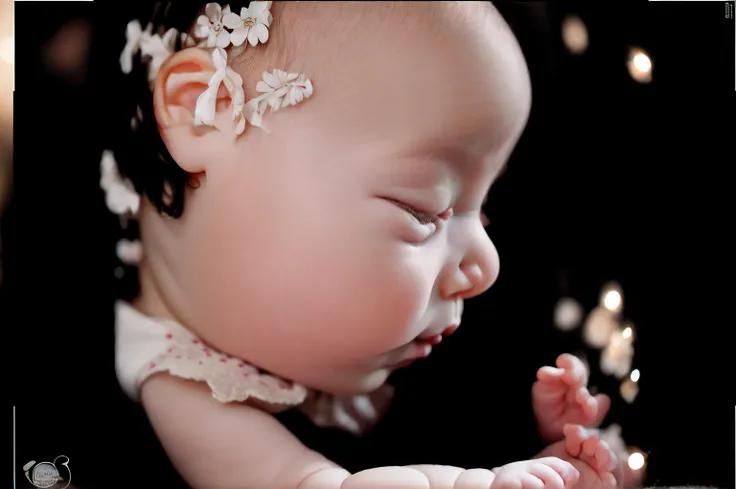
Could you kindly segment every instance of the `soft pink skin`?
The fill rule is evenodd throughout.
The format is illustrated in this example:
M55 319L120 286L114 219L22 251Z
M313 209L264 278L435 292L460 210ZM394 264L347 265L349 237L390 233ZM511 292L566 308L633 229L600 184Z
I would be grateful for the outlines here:
M169 150L184 170L201 175L199 187L188 193L185 215L176 221L162 217L145 200L141 207L141 230L147 257L141 268L141 296L135 305L149 315L176 318L218 349L310 387L338 394L368 392L382 385L396 364L417 355L416 337L431 337L460 322L463 301L487 290L498 277L498 254L483 227L479 210L490 186L497 178L525 126L530 106L529 75L518 44L490 2L396 2L389 4L286 2L274 13L275 25L290 26L289 11L299 12L298 22L319 29L320 23L308 17L312 11L336 8L332 26L352 25L351 29L326 29L304 38L296 65L279 67L308 74L315 85L315 96L296 107L287 108L265 118L268 132L250 127L237 141L230 133L192 128L193 103L207 85L175 83L173 74L200 66L205 76L213 70L207 54L194 48L175 54L159 71L155 92L156 117ZM494 477L490 471L438 466L384 467L352 475L304 446L272 417L250 405L217 403L204 386L160 374L144 382L141 400L158 436L174 464L192 488L355 489L488 488ZM390 198L433 214L444 214L433 234ZM232 117L226 102L218 110L218 120L226 127ZM244 73L248 98L257 78ZM347 32L343 39L334 39L333 32ZM266 56L271 45L257 46Z
M567 424L564 428L564 439L550 446L541 452L537 457L555 457L570 462L579 474L579 478L575 483L574 487L582 489L616 489L618 480L622 479L619 462L615 454L605 441L601 440L595 430L588 430L579 425Z
M140 215L142 238L148 259L142 266L142 295L137 305L149 313L179 319L216 348L315 389L341 394L368 392L384 383L393 365L414 355L414 345L405 346L420 334L437 333L460 321L463 301L487 290L499 274L499 257L481 222L480 206L519 137L529 112L530 96L527 68L514 40L488 7L475 5L414 6L393 8L412 10L407 14L434 22L431 28L412 23L347 37L333 56L334 46L316 36L314 51L306 49L298 70L312 76L316 94L309 100L266 117L267 131L251 127L237 140L228 132L194 130L189 123L200 85L177 86L166 73L179 69L170 61L159 75L157 114L167 146L182 167L201 176L199 188L188 193L184 216L174 221L160 216L144 200ZM404 209L386 199L398 200L436 215L452 207L453 216L440 220L433 235ZM219 116L225 126L232 116L224 102ZM207 56L177 53L192 58L207 63ZM452 20L440 23L430 9Z
M539 369L537 375L537 380L532 388L532 402L540 434L546 441L551 442L557 441L563 438L563 428L567 423L576 424L588 427L593 426L599 426L607 414L610 407L610 399L606 394L591 395L587 388L588 374L586 367L577 357L569 354L562 354L557 358L556 367L545 366Z
M537 374L537 380L532 388L533 406L540 435L548 442L555 442L563 439L565 435L563 431L567 424L579 425L588 428L588 432L594 434L598 432L589 429L599 427L610 410L610 399L606 394L591 395L587 387L589 373L579 358L569 354L562 354L557 358L555 367L547 366L540 368ZM620 463L618 475L619 486L626 488L642 487L643 471L634 471L625 462L628 453L615 453Z

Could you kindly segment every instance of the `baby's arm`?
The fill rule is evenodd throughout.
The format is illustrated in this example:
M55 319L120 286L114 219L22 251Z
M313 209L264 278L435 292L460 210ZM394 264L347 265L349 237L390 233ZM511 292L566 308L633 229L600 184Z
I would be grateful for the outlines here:
M368 470L352 475L321 455L307 448L272 416L258 409L241 404L227 404L216 401L205 385L160 374L151 377L143 384L141 397L145 409L156 433L173 464L193 489L365 489L388 487L395 489L473 489L490 487L494 477L492 472L484 469L466 470L445 466L382 467Z
M161 374L150 377L142 386L141 399L154 430L175 467L193 489L252 488L295 489L312 475L319 473L325 488L338 487L349 474L319 454L307 448L272 416L258 409L243 404L221 403L215 400L206 385Z

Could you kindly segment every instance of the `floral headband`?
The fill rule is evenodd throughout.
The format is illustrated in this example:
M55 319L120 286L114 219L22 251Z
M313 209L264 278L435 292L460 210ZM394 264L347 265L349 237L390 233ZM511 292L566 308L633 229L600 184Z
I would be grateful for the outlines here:
M212 56L216 71L209 81L208 88L197 98L194 125L215 125L216 100L220 85L224 84L230 95L236 136L242 134L247 122L254 126L261 127L264 113L269 108L273 111L299 103L313 94L312 82L302 74L290 73L278 69L263 73L263 79L257 83L256 90L260 95L246 102L242 77L228 66L226 48L230 46L256 46L267 42L269 38L269 28L273 19L270 9L273 1L251 1L249 7L243 7L239 15L231 12L229 6L222 7L217 3L208 3L205 8L205 14L198 17L193 37L200 40L199 44L186 33L181 34L182 44L187 47L213 48ZM120 58L121 69L125 73L131 72L133 56L140 51L141 55L149 57L148 76L151 84L155 81L159 68L167 58L173 54L177 32L174 28L161 35L153 34L151 23L143 31L138 20L133 20L128 25L126 34L127 42Z
M212 49L212 59L216 71L210 78L207 89L198 97L195 107L194 126L208 125L217 128L215 119L218 93L221 85L225 86L231 98L232 118L236 137L243 133L247 124L263 128L263 117L267 109L274 111L298 104L313 94L312 82L304 74L290 73L277 69L262 74L262 80L257 83L255 88L259 95L246 101L242 77L227 65L227 47L234 46L255 47L268 41L269 32L273 19L271 12L272 1L250 1L248 7L243 7L239 14L232 12L227 4L223 8L217 3L209 3L205 6L204 13L198 17L191 36L185 32L180 33L173 27L161 35L153 32L152 22L144 30L137 19L128 23L126 31L126 43L119 59L121 69L124 74L132 73L134 56L140 54L147 66L149 86L152 90L161 65L175 52L178 35L184 48L194 47ZM140 205L140 197L135 191L131 182L121 176L112 150L105 150L102 157L100 186L106 192L106 203L110 211L121 216L136 216ZM138 106L137 115L131 119L131 128L134 132L142 118L142 112ZM132 253L136 258L121 256L119 248L118 254L122 261L131 264L139 259L139 253Z

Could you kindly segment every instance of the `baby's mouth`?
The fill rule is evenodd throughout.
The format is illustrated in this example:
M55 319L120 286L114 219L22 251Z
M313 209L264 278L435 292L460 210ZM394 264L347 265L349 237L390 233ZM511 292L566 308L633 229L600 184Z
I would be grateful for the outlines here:
M402 350L401 360L392 367L399 368L405 367L411 364L415 361L419 359L428 357L432 353L432 348L441 342L444 336L449 336L457 329L458 325L453 325L446 328L439 334L424 335L417 338L405 346Z

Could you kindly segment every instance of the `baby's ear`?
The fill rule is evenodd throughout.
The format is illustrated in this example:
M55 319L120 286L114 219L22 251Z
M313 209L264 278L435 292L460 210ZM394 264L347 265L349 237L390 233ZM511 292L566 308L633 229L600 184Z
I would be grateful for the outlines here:
M198 97L208 88L208 84L216 70L211 54L205 50L197 48L188 48L175 53L164 62L158 72L153 92L154 112L161 136L174 160L186 171L190 173L207 172L207 161L212 161L211 157L213 145L222 143L222 134L211 126L195 125L195 110ZM228 119L223 110L229 103L230 97L225 87L221 86L217 96L217 117L226 123Z

